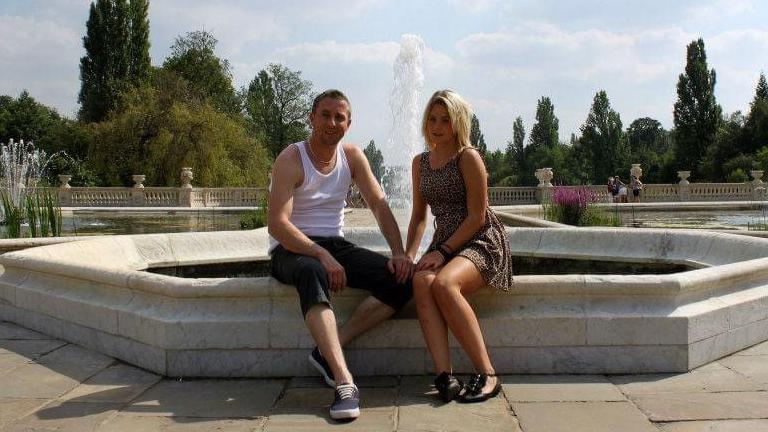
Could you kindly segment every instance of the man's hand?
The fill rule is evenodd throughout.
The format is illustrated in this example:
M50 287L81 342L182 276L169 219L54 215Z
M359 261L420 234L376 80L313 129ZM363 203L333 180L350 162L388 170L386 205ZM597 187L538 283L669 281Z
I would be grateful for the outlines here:
M317 258L325 269L328 275L330 288L332 292L341 292L346 287L347 281L345 270L331 254L326 250L318 246L317 247L322 250L318 253Z
M445 264L445 260L443 256L440 252L436 251L431 251L421 257L416 265L416 271L430 270L434 270L440 267Z
M401 284L405 283L413 276L414 266L412 259L404 254L400 254L392 257L387 263L387 267L390 272L395 275L397 282Z

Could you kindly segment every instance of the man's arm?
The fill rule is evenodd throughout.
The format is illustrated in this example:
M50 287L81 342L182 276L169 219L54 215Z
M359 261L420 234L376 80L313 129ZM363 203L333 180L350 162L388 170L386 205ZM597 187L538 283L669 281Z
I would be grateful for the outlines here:
M346 277L343 267L331 256L329 252L315 243L290 222L290 216L292 212L293 196L294 190L303 182L303 173L299 151L293 146L289 146L278 155L273 166L272 179L268 201L268 232L274 238L287 250L297 254L310 256L319 260L328 273L331 291L338 291L343 289L346 284Z
M373 174L367 159L361 149L352 144L344 144L344 150L351 167L353 180L360 191L362 196L375 217L382 233L386 240L392 252L392 259L389 264L390 269L396 276L398 282L405 282L411 274L412 262L405 254L399 228L392 212L388 204L384 193Z

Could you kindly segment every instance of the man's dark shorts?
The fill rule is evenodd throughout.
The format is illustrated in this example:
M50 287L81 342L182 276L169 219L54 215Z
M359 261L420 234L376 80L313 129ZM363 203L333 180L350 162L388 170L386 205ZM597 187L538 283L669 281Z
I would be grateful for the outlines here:
M341 237L309 237L316 243L330 252L345 270L347 281L347 286L370 291L374 297L398 311L412 298L412 287L410 279L406 284L397 283L394 275L387 269L386 264L389 258L381 254L357 246ZM328 277L325 269L318 260L312 257L293 253L278 244L272 252L272 274L279 282L296 286L299 296L303 317L313 305L323 303L331 306Z

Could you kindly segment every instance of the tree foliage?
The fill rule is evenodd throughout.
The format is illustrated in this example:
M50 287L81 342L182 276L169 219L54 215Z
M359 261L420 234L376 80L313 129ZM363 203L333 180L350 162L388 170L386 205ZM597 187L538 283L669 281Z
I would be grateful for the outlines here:
M599 90L594 98L592 106L585 122L581 128L581 145L591 163L590 181L596 184L600 184L611 175L625 170L628 158L628 151L619 114L611 108L609 99L605 90Z
M680 169L697 170L707 150L714 142L721 118L721 108L716 101L714 91L716 80L715 69L708 70L704 41L701 38L690 43L687 48L687 59L684 73L680 74L677 86L677 92L678 98L674 105L675 140L677 161Z
M88 122L97 122L103 120L117 105L119 95L131 84L137 84L147 79L150 68L149 61L149 29L146 0L134 0L130 4L125 0L96 0L90 7L83 43L86 53L80 60L81 89L78 98L81 105L79 115L81 120Z
M479 120L474 113L471 120L470 137L470 143L476 148L477 148L481 155L485 156L487 152L487 146L483 135L480 126Z
M207 97L194 98L200 94L191 87L191 83L169 71L161 71L155 78L153 84L131 89L124 97L124 102L117 114L108 120L96 125L94 139L90 154L104 184L130 186L133 173L147 175L147 184L162 186L178 186L181 167L191 166L195 174L195 184L201 186L265 186L271 161L262 144L248 136L243 122L221 111Z
M531 130L530 139L530 144L534 147L544 147L553 148L557 146L559 142L559 121L554 112L554 106L549 97L543 97L538 100L536 112L536 122Z
M171 54L164 62L163 69L174 72L190 83L189 88L200 97L211 101L212 105L223 113L235 115L240 113L240 103L232 83L232 74L228 60L219 58L214 51L218 42L213 35L205 31L193 31L177 38L171 48Z
M301 71L293 71L280 64L271 64L258 73L243 92L244 107L249 126L252 131L264 139L271 154L275 157L289 144L305 139L309 133L307 125L313 98L312 83L301 78Z
M380 185L385 173L386 168L384 165L384 160L383 156L381 152L376 146L374 140L371 140L367 146L365 147L363 151L368 161L372 171Z

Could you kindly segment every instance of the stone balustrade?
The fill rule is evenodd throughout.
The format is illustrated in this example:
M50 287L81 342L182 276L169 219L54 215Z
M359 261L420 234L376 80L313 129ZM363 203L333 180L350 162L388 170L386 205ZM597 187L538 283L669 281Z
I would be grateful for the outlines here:
M181 175L181 187L144 187L145 175L133 175L134 187L70 187L71 175L59 175L61 184L57 190L62 207L256 207L265 201L267 189L256 187L201 188L192 186L193 174L191 168L184 168ZM751 171L753 180L742 183L689 183L690 171L678 171L680 182L668 184L644 184L639 201L647 202L714 201L759 201L767 199L765 184L762 180L763 171ZM554 188L551 181L555 176L551 168L541 168L535 172L540 185L531 187L489 187L488 192L489 203L493 206L536 204L550 202ZM597 202L609 203L613 201L605 185L588 185L584 186L558 186L568 188L586 188L597 196ZM631 174L640 178L643 169L637 164L632 164ZM636 201L629 190L628 202ZM365 205L361 203L350 203L350 206Z

